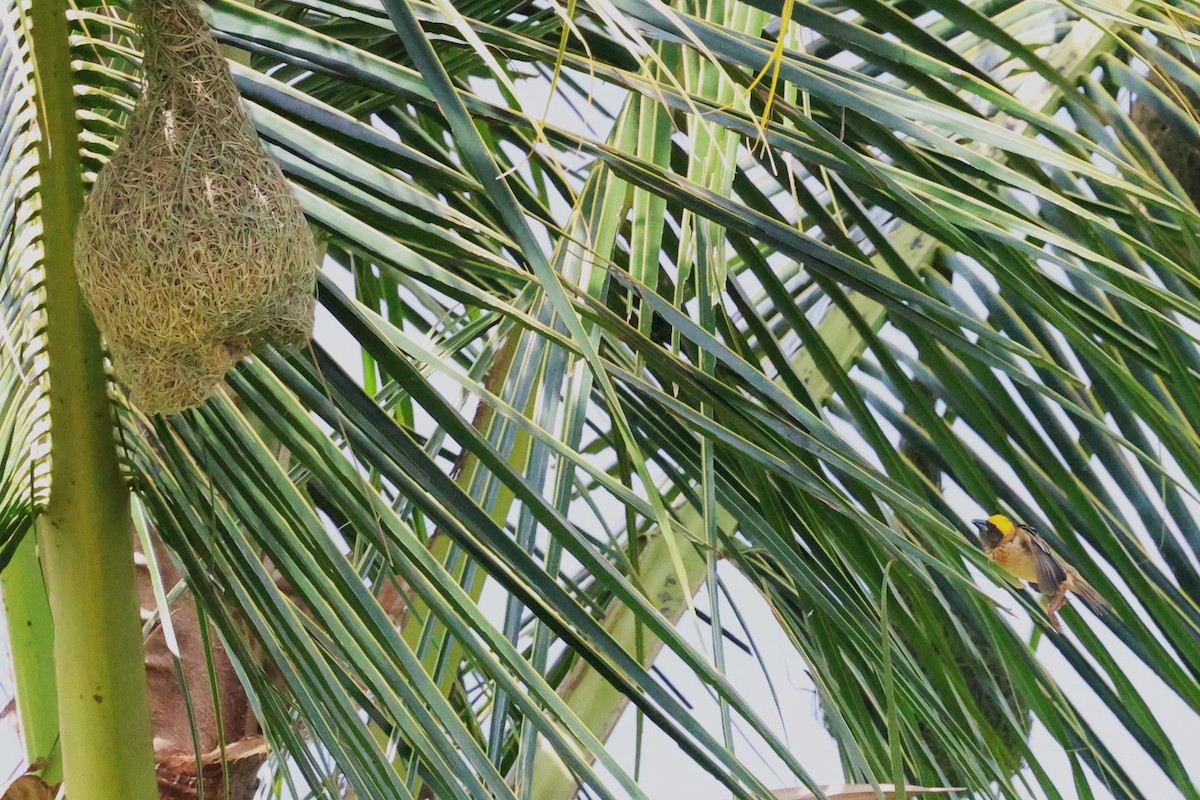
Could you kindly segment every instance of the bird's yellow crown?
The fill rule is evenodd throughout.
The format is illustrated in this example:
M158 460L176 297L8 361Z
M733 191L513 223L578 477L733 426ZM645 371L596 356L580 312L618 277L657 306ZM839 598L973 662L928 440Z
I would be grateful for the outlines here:
M995 514L989 517L987 521L991 524L1004 535L1009 535L1015 531L1015 526L1004 514Z

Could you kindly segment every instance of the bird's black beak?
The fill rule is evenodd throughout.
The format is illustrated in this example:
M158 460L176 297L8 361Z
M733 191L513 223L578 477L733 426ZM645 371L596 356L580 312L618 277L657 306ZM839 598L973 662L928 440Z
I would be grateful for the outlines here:
M975 526L981 531L985 529L987 525L987 520L981 519L975 519L970 522Z

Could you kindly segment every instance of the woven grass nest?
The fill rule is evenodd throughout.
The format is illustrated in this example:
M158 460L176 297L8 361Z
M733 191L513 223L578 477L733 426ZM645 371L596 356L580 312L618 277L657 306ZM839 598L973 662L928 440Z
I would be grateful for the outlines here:
M266 155L243 108L225 60L193 0L134 0L132 11L143 35L143 91L116 152L99 174L82 213L76 237L76 265L82 292L108 344L118 379L127 386L131 399L147 413L173 413L201 403L219 386L226 372L260 343L298 347L308 342L313 322L317 251L302 211L278 165Z

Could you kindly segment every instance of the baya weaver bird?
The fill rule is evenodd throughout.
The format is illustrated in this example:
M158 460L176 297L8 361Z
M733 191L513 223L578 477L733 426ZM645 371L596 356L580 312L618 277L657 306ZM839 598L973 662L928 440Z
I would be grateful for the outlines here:
M1052 629L1059 634L1062 629L1055 613L1067 603L1067 591L1075 593L1097 614L1104 614L1112 606L1089 584L1081 577L1078 571L1054 553L1047 542L1030 526L1014 523L1002 514L995 514L987 519L972 520L989 560L1014 578L1029 582L1031 588L1050 598L1046 611Z

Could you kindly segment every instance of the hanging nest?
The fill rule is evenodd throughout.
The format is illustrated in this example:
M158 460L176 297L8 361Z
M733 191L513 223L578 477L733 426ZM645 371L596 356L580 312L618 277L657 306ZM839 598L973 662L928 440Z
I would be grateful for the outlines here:
M99 174L84 208L76 235L76 264L82 292L107 342L118 379L127 386L132 400L147 413L171 413L202 403L220 384L226 372L257 345L300 346L308 342L313 322L317 251L303 213L278 165L263 152L217 43L192 0L134 0L133 12L142 32L144 56L143 90L116 153Z
M1174 176L1193 203L1200 208L1200 141L1163 107L1162 103L1139 97L1131 105L1130 119L1157 153L1167 168ZM1180 107L1175 113L1190 114L1200 113L1200 98L1191 89L1173 81L1169 84L1156 72L1150 72L1149 82L1173 104Z

